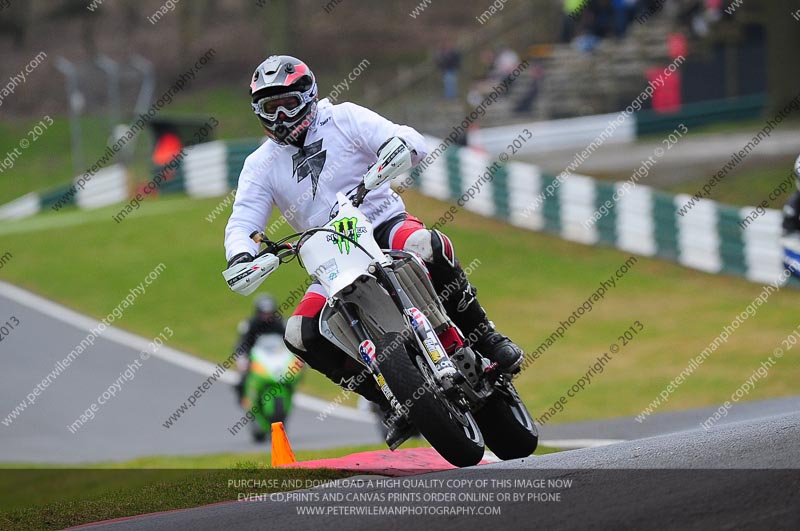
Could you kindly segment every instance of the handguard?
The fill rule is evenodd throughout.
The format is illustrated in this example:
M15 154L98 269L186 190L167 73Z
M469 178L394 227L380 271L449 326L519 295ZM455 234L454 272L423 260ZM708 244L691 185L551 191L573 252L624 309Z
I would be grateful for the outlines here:
M408 171L412 168L412 151L404 140L398 137L393 137L386 142L378 151L378 160L368 170L364 177L364 185L367 190L374 190L386 182Z
M251 262L247 262L236 264L225 270L222 274L231 290L242 295L249 295L255 291L268 276L278 268L280 261L278 257L273 254L265 254L256 258Z

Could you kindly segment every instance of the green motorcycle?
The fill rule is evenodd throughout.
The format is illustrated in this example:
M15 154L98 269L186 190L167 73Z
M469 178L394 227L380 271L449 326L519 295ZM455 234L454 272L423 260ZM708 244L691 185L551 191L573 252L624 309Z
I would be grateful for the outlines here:
M253 415L256 421L251 423L251 432L255 442L264 442L271 432L271 425L275 422L286 422L292 408L292 397L302 373L303 362L286 348L280 335L276 334L259 336L250 352L250 363L249 370L245 378L242 406Z

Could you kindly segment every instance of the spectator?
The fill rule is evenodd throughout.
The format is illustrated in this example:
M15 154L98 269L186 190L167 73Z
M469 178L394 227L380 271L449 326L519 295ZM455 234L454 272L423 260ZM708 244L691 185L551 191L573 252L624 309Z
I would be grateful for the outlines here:
M592 52L601 39L594 33L595 21L593 10L587 9L581 13L581 17L577 26L577 34L572 43L573 47L583 53L588 53Z
M496 62L496 55L494 51L490 50L483 50L479 56L483 71L473 79L472 83L467 95L467 102L470 106L475 107L479 105L483 99L485 94L489 92L494 82L492 77L494 66Z
M436 63L438 67L442 72L443 80L444 99L449 100L455 100L458 96L458 76L461 60L461 55L457 48L450 42L440 49L436 56Z
M614 32L617 38L622 38L625 34L628 26L631 21L638 2L638 0L613 0L612 4L613 10L614 28Z
M520 57L514 50L507 46L502 46L493 51L486 51L481 54L481 62L488 67L485 75L474 80L470 89L467 95L467 101L470 106L478 106L484 97L492 91L494 86L500 83L519 67L520 63ZM511 93L515 83L510 83L504 96L506 96Z
M612 4L612 0L597 0L591 5L591 9L594 19L592 29L592 34L601 39L606 37L612 32L614 24L614 10Z
M702 37L708 34L709 30L708 23L705 17L705 6L704 0L682 0L679 7L678 18L679 23L688 29L694 37Z
M576 33L577 24L589 0L562 0L564 16L562 20L561 41L565 43L571 42Z
M718 22L722 17L723 5L722 7L723 1L721 0L706 0L706 15L709 20L713 23Z
M494 80L499 81L505 78L509 75L519 66L520 60L519 55L512 49L506 46L502 46L496 53L494 62L492 68L492 72L491 76Z
M529 68L530 84L517 103L514 108L514 112L519 113L529 113L533 111L535 105L535 101L539 93L542 81L545 74L544 66L540 60L534 60Z

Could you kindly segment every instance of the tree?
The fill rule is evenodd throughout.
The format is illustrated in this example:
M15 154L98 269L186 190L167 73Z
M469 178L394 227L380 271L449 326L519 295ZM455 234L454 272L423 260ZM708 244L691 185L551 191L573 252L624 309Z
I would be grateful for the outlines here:
M10 34L13 40L14 46L19 49L23 48L30 29L31 21L31 2L26 2L12 1L2 9L2 16L0 19L0 35L6 34Z
M783 107L800 93L800 63L795 56L800 48L800 22L791 15L798 9L797 0L770 0L766 6L765 28L767 41L767 62L769 101L770 112L774 113ZM800 119L800 113L795 117Z
M294 17L295 7L291 0L260 0L259 5L263 3L261 8L264 31L266 36L265 44L269 53L285 54L289 53L300 54L298 47L302 40L296 33L297 27L294 23Z

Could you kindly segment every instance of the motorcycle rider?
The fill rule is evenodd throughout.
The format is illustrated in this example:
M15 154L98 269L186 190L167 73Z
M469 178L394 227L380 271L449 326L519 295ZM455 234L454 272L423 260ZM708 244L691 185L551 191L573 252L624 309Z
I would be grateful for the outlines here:
M513 342L496 330L476 298L477 291L470 283L455 255L453 245L447 236L436 230L428 230L419 219L406 212L404 202L389 186L393 161L404 160L403 168L414 166L428 154L424 138L411 127L395 124L372 111L349 102L333 104L327 99L319 100L316 80L310 68L303 62L291 56L273 54L256 68L250 83L251 104L269 139L247 158L240 176L233 209L225 231L225 245L228 267L253 260L260 248L249 236L265 228L274 203L297 231L326 225L338 212L337 191L352 196L361 184L366 170L377 164L377 174L387 179L368 194L360 209L374 225L374 236L381 247L415 252L427 265L434 286L451 318L464 334L478 337L471 345L497 365L498 370L510 373L517 371L523 359L522 352ZM319 283L310 286L286 325L285 343L293 353L337 384L380 405L387 417L387 443L404 438L413 429L392 413L388 402L372 378L354 380L364 368L324 338L319 331L319 318L327 296Z
M782 225L784 236L794 235L795 236L800 235L800 156L798 156L794 166L794 171L797 181L796 183L798 191L794 193L783 207L783 212L784 216Z
M800 277L800 155L794 164L794 172L797 180L796 184L798 190L792 195L783 208L783 218L782 225L783 233L782 242L784 249L784 264L795 276Z
M240 376L240 381L235 387L237 395L237 403L241 403L244 392L244 383L250 367L250 352L259 337L263 335L276 334L284 337L286 327L280 314L276 302L272 296L265 294L256 298L254 312L249 320L243 321L239 324L239 338L235 349L237 366Z

